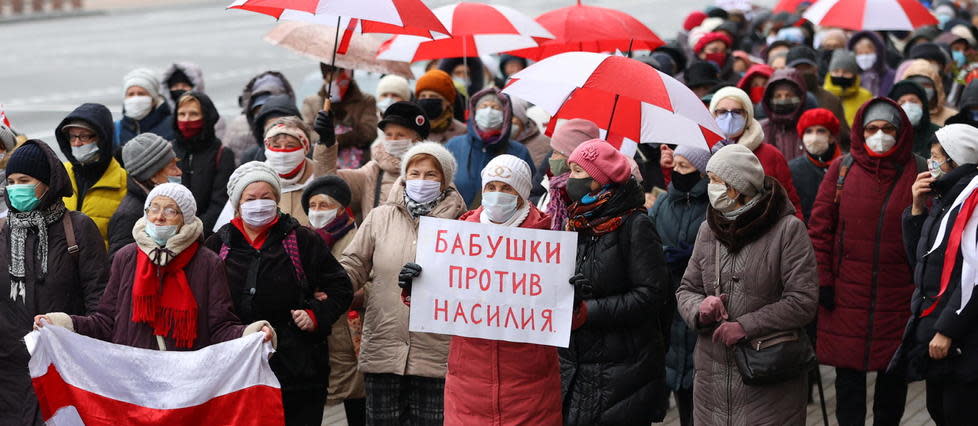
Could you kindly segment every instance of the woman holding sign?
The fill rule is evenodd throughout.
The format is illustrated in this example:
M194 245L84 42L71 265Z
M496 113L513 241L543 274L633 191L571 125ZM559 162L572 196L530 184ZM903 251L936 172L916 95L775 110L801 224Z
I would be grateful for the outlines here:
M814 318L817 306L817 274L815 256L804 222L798 219L785 191L775 179L765 176L761 161L743 145L729 145L721 149L709 160L706 169L709 176L707 222L700 227L691 257L677 293L678 309L688 326L699 334L694 353L693 416L695 424L725 424L729 423L794 425L805 424L808 391L806 363L815 358L803 329ZM740 369L738 365L753 365L761 355L765 371L782 371L778 379L758 377L755 369ZM800 363L785 355L802 354Z
M438 143L424 142L415 145L403 155L401 163L401 176L395 183L386 203L370 211L341 260L355 288L365 287L365 309L359 368L364 373L368 424L390 424L439 425L443 424L444 386L450 336L435 334L409 332L409 309L402 303L398 277L402 265L414 261L420 216L455 219L465 211L465 203L453 185L456 163L450 152Z
M644 207L644 193L634 178L627 158L604 140L594 139L575 147L568 160L571 172L566 186L567 194L573 203L569 208L568 230L578 232L577 273L571 280L577 303L569 347L559 350L564 398L564 422L571 425L610 424L646 424L662 420L668 407L656 405L656 401L664 401L665 384L664 359L666 348L664 337L668 334L672 316L672 300L660 240Z

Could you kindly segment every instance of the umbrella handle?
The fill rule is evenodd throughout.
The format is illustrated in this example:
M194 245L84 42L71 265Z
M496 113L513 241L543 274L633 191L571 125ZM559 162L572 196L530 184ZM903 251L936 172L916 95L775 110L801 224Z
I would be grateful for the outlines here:
M331 68L335 69L335 62L339 45L339 35L341 19L341 16L337 16L337 21L335 34L334 39L334 48L332 56L331 65L330 63ZM331 96L331 85L335 72L330 72L329 78L327 82L326 89L325 101L323 106L324 110L328 111L329 104L329 100Z

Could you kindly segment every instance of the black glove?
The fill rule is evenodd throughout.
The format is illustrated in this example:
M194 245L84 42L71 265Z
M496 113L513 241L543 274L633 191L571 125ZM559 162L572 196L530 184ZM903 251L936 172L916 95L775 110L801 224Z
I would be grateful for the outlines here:
M834 295L835 297L834 287L828 286L824 286L819 288L819 302L826 310L833 311L835 308L835 302Z
M336 143L335 130L331 114L325 111L319 111L314 122L314 129L319 136L319 143L324 145L327 147L331 147Z
M402 289L410 291L413 283L413 279L419 276L422 271L422 267L418 264L410 262L404 265L398 276L398 284Z
M574 309L576 309L584 299L589 299L593 297L591 284L589 279L585 277L582 273L578 273L570 278L569 282L574 288Z

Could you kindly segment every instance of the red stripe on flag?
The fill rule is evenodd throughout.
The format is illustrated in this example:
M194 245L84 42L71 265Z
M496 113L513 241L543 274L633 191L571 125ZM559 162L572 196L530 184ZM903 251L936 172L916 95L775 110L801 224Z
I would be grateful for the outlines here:
M946 248L940 284L940 291L934 298L934 302L919 316L922 318L928 316L935 310L947 288L954 270L963 232L973 213L978 205L978 190L974 190L962 205L959 211L952 228L948 236L948 243Z
M245 426L284 425L284 413L280 390L269 386L257 385L211 399L197 406L174 409L158 409L143 407L109 398L76 387L66 383L53 364L44 375L31 379L38 398L43 418L48 421L60 408L71 406L75 408L87 426L156 425L216 424Z

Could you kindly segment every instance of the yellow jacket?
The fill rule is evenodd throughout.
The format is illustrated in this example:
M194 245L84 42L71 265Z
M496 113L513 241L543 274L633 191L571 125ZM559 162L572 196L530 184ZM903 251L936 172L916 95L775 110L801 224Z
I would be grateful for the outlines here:
M73 191L72 196L62 198L67 209L80 211L89 217L95 222L106 245L108 248L108 226L111 218L127 193L127 173L116 160L112 159L105 171L100 178L85 194L82 206L78 207L78 188L75 176L73 172L73 165L69 162L64 163L70 179Z
M823 88L839 97L842 103L847 123L852 126L857 112L862 105L874 98L871 92L861 87L860 77L857 75L854 83L851 87L844 89L833 84L830 75L826 75Z

